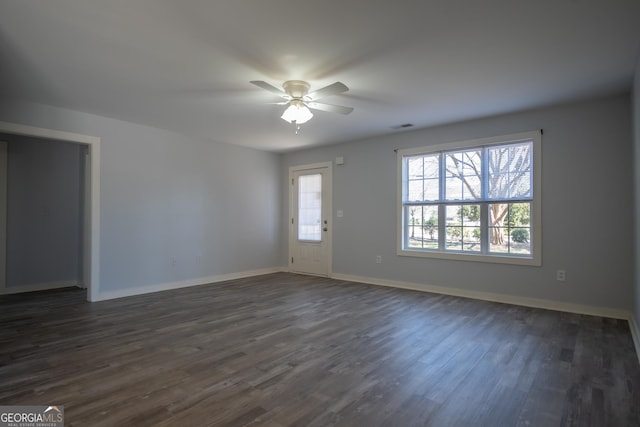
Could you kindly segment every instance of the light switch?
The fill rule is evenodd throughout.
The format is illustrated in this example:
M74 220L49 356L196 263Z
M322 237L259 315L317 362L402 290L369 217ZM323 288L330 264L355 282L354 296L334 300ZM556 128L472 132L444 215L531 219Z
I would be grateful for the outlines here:
M337 210L337 217L343 217L343 210Z

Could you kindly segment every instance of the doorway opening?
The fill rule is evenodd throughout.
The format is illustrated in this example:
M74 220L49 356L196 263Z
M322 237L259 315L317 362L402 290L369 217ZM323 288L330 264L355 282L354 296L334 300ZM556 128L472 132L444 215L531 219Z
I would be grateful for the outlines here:
M85 148L86 158L84 165L84 195L84 211L82 227L82 253L80 257L83 284L87 291L87 300L94 301L99 300L99 239L100 219L99 215L100 167L100 138L96 137L11 123L0 122L0 134L34 137L42 141L61 141L79 144ZM5 288L6 278L6 211L6 194L4 198L4 205L0 202L0 227L4 226L0 243L0 293L9 293L9 289ZM6 177L4 182L0 183L6 193ZM3 170L5 176L6 174L6 166Z

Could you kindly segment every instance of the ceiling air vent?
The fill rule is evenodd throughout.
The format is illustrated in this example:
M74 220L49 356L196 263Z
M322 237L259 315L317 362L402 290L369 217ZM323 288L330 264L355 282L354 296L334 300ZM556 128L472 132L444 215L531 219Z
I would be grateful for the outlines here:
M397 125L390 127L395 130L396 130L400 129L413 127L414 125L410 123L404 123L406 124Z

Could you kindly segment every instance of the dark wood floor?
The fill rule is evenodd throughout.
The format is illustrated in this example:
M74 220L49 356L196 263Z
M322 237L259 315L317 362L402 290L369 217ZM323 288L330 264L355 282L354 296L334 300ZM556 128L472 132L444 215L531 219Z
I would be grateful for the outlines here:
M69 290L0 297L0 404L65 405L66 426L205 426L209 425L322 426L628 426L640 426L640 369L626 321L572 314L282 273L216 284L89 304L81 290Z

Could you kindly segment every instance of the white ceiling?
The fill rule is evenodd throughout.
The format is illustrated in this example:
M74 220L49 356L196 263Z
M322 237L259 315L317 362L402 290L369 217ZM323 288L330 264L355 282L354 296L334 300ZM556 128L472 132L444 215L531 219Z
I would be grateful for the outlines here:
M640 0L367 0L315 1L295 0L0 0L0 96L16 98L98 114L222 142L277 152L395 132L391 127L405 123L425 127L628 90L640 49ZM348 93L323 99L327 102L356 108L349 116L318 111L296 136L293 127L279 118L284 107L266 104L279 98L248 83L252 80L264 80L278 87L287 79L309 80L313 90L339 80L351 88Z

